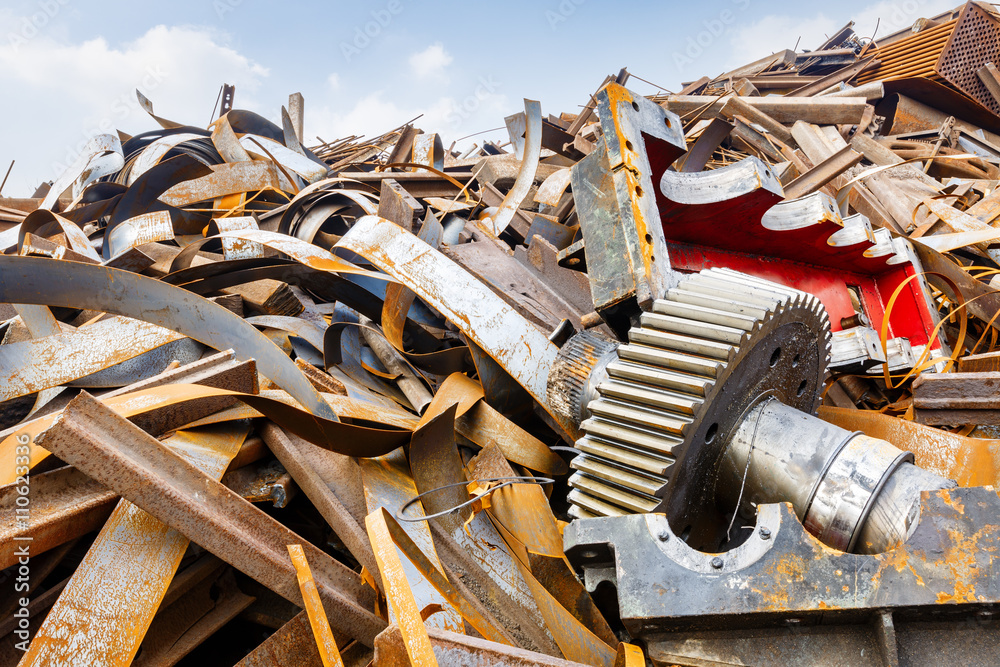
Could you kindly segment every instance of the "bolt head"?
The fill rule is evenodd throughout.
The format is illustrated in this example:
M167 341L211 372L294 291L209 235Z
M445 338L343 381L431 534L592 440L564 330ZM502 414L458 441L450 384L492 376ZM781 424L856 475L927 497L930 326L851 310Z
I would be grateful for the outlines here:
M719 557L714 557L711 561L711 566L716 569L721 569L724 564L723 560Z
M769 540L772 534L769 528L763 527L762 526L759 530L759 534L762 540Z
M660 530L657 535L658 539L662 542L667 542L670 538L670 533L665 530Z

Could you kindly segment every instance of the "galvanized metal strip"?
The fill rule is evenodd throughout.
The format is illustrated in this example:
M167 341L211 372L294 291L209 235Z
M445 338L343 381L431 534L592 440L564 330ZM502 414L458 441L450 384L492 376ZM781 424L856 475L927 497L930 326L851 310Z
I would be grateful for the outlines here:
M572 172L570 168L563 168L555 171L546 178L538 188L534 200L535 202L545 204L552 207L558 206L566 189L570 184Z
M155 211L141 214L123 221L108 232L108 237L105 243L108 249L108 259L112 259L131 248L147 243L162 241L173 240L175 235L171 215L166 211Z
M301 176L309 183L314 183L326 177L328 170L326 166L308 158L304 154L297 152L278 142L258 135L246 134L238 139L243 148L250 153L261 153L263 148L271 155L260 155L264 157L277 161L280 165Z
M189 543L189 539L124 499L114 510L32 640L29 650L19 663L21 667L61 664L81 664L125 667L131 663L164 597ZM164 445L214 479L219 480L250 431L245 423L222 428L212 427L191 431L180 431L163 441Z
M336 422L337 417L308 380L289 358L253 327L225 308L184 290L151 278L107 267L33 257L4 257L0 259L0 302L33 304L93 309L146 321L178 332L219 350L233 348L240 359L255 359L261 373L283 388L313 414Z
M385 281L390 280L386 275L358 267L317 246L288 235L256 229L242 229L222 232L216 236L200 240L186 246L171 262L170 273L189 267L201 246L214 239L241 239L258 243L278 251L311 268L327 272L360 275Z
M412 665L416 667L437 667L438 664L432 648L425 623L422 619L396 546L391 539L386 522L388 514L385 508L378 508L367 516L365 521L370 540L375 553L389 605L403 636L405 646Z
M185 337L162 327L126 317L115 317L82 327L74 332L43 337L0 346L0 400L5 400L61 385L108 368Z
M306 341L317 350L322 352L324 341L324 330L314 323L298 317L267 315L244 318L247 322L256 326L272 328L289 332Z
M253 160L241 144L226 115L222 115L211 125L212 129L211 140L216 149L224 160L229 163L242 162L248 162Z
M224 257L227 261L250 258L260 258L264 256L263 248L261 244L237 238L222 238L222 244ZM212 227L219 232L225 232L246 229L258 230L259 226L255 215L247 216L233 216L213 219Z
M359 576L164 447L159 442L84 392L70 402L57 424L38 437L38 443L96 480L107 485L138 506L295 604L302 606L303 602L286 549L287 544L302 543L313 567L320 595L329 615L337 620L338 628L366 645L371 645L376 634L384 628L384 622L369 611L373 602L372 591L363 585Z
M548 372L558 353L558 348L540 331L479 281L455 263L413 235L393 223L375 216L365 216L357 221L337 245L361 255L397 279L458 327L517 380L542 407L548 409L546 386ZM569 424L564 424L570 434L576 430Z
M296 572L298 584L304 601L310 624L324 667L344 667L343 662L333 635L306 557L301 545L295 544L288 544L287 549Z

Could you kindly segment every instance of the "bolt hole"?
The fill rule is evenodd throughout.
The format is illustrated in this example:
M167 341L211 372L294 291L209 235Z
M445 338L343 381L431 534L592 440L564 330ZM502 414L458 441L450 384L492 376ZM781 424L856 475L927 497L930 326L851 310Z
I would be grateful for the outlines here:
M773 351L769 363L772 368L777 364L780 358L781 354L781 348L779 347Z
M670 117L664 117L664 121L667 127L670 128L672 127L672 124L669 118Z
M718 423L713 423L706 432L705 439L706 444L712 443L716 437L718 432Z
M793 359L792 361L792 365L793 367L797 367L799 365L800 361L800 355L796 354Z
M626 140L626 147L629 151L633 151L634 150L633 145L630 140Z
M798 387L796 393L797 397L802 397L806 390L808 385L807 381L803 380Z
M636 101L632 101L631 104L634 110L638 112L639 110L639 106L637 102Z
M655 257L654 255L650 255L650 262L653 263L655 262Z
M635 188L635 192L636 196L641 197L643 196L643 191L641 187L642 186L636 185Z
M653 239L651 235L647 233L644 238L647 244L652 244Z

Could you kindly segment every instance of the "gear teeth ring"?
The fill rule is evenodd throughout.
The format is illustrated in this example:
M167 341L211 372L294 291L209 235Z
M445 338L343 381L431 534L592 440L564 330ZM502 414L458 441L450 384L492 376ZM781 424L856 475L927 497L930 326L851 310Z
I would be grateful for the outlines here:
M618 347L616 357L606 366L607 378L596 386L598 397L587 405L588 418L580 425L585 435L574 445L579 452L571 463L570 515L579 518L662 511L667 487L676 463L692 448L691 438L723 386L767 325L796 318L816 333L821 377L829 362L832 340L828 316L819 299L810 294L727 269L710 269L686 278L641 316L640 325L629 332L629 342ZM815 412L819 402L819 392L805 410Z

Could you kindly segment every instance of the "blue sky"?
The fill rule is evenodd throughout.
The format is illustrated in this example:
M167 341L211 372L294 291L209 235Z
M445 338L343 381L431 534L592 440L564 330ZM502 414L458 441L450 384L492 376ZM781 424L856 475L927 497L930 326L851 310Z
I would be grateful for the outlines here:
M329 141L350 134L380 134L423 112L418 127L441 133L446 145L466 135L503 125L503 117L523 108L522 98L540 99L544 113L574 112L605 77L625 66L636 75L675 91L683 81L716 74L782 48L812 48L853 18L859 32L870 34L881 17L880 35L954 5L940 0L903 0L776 3L759 0L720 0L684 3L577 0L482 2L417 2L410 0L311 3L252 0L179 0L157 3L98 0L30 0L0 2L0 88L6 95L0 110L0 169L17 160L3 195L26 196L42 181L55 178L90 135L114 127L133 134L155 126L135 102L136 87L152 100L158 115L189 124L206 126L221 82L236 84L236 105L276 119L290 92L304 94L307 145L318 135ZM644 94L657 89L633 79L629 86Z

